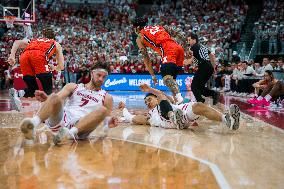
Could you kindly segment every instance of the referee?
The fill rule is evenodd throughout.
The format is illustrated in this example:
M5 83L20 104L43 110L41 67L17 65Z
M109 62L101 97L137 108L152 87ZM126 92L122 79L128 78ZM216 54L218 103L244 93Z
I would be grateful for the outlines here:
M189 54L188 59L185 60L184 65L188 65L193 63L198 65L198 69L195 74L192 81L191 88L192 91L197 101L198 102L200 102L205 103L205 99L201 96L212 96L213 100L213 105L217 104L219 100L219 93L212 90L211 90L205 86L207 82L210 78L214 72L215 59L215 55L206 47L198 43L198 36L194 33L190 33L188 38L187 39L188 42L190 46Z

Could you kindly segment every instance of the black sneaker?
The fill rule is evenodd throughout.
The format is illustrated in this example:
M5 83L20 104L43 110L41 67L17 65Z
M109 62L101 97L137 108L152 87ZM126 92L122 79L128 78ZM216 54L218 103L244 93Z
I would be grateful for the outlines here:
M218 92L214 92L214 95L212 96L213 100L213 105L216 105L219 101L220 93Z
M237 130L239 128L240 120L240 111L239 107L235 104L231 104L229 110L231 118L232 116L233 122L233 123L231 127L233 127L230 129L234 130Z

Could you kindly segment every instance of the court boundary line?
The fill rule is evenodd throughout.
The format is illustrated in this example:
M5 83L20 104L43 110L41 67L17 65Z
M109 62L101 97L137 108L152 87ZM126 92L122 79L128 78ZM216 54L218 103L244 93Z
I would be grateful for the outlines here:
M195 160L200 162L208 166L211 170L220 188L225 189L229 189L231 188L225 177L219 167L215 164L204 159L196 157L196 156L189 154L185 154L179 151L155 145L155 144L148 143L144 142L140 142L132 140L126 139L126 140L119 138L108 136L105 137L108 138L116 140L125 141L137 144L154 147L160 149L178 154Z

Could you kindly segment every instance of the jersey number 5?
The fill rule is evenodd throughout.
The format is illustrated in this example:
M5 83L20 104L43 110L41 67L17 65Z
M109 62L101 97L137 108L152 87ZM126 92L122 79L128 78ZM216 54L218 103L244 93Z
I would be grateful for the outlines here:
M88 99L82 98L81 101L84 102L80 105L78 106L82 107L86 105L89 101Z

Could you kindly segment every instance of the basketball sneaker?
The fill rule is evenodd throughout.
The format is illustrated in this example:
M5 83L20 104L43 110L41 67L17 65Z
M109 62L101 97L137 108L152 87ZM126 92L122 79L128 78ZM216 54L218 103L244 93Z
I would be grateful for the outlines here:
M232 122L231 124L232 120L231 122L231 117L229 113L226 113L225 116L225 122L226 126L230 129L232 129L232 124L231 126Z
M231 104L229 108L229 111L231 118L232 116L233 122L231 125L230 129L233 130L237 130L239 128L240 120L240 111L239 107L235 104Z
M12 107L13 108L17 111L22 111L22 103L18 96L18 93L16 89L12 88L10 88L9 91L9 95L11 102L10 100Z
M33 118L25 118L21 121L20 126L21 132L22 132L25 138L25 139L30 140L34 140L35 138L35 127L31 120Z
M63 126L62 126L56 135L54 135L53 140L54 144L57 145L62 142L63 142L67 140L74 139L76 142L76 139L77 137L71 133L69 129Z
M170 119L174 125L175 125L177 129L181 130L185 128L185 124L184 124L182 119L183 117L183 113L181 109L176 109L175 111L174 109L173 116L170 116Z

